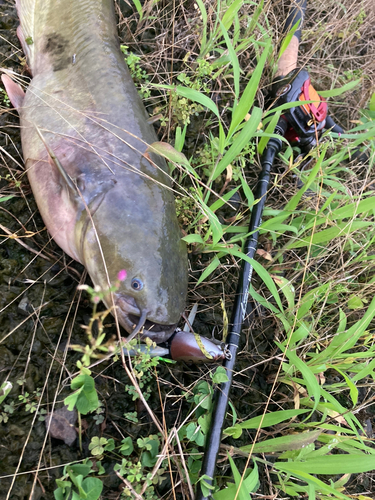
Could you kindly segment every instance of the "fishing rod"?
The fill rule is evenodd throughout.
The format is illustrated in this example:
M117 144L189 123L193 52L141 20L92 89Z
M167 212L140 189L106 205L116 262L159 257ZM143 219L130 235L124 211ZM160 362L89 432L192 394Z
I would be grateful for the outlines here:
M327 104L324 99L319 96L311 84L307 71L297 69L298 48L300 41L302 24L306 8L306 0L295 0L284 26L284 33L288 33L298 22L298 27L294 33L288 46L280 58L278 64L278 70L271 90L270 97L276 106L288 103L306 101L314 101L310 104L297 105L285 111L277 123L274 134L278 137L271 137L261 159L261 169L254 195L255 199L260 201L253 206L249 226L249 235L244 244L244 254L249 258L242 260L241 267L230 324L227 342L227 349L230 355L225 358L223 365L226 369L228 381L220 385L214 395L211 425L207 437L201 473L207 483L212 486L227 407L242 326L246 313L250 285L254 266L247 260L255 258L260 227L273 163L276 156L282 148L282 137L286 138L291 144L297 144L304 153L316 145L318 135L326 128L342 134L343 129L334 123L332 119L327 116ZM199 486L195 500L208 500L212 494L205 495Z

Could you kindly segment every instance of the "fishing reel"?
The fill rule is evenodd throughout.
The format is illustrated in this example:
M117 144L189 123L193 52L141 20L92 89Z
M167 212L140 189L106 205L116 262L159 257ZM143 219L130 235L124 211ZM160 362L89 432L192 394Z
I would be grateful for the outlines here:
M298 69L295 69L287 75L276 79L273 84L268 99L272 104L272 108L276 108L285 104L296 103L293 107L286 109L282 117L287 123L287 127L284 136L288 141L292 145L298 146L302 152L306 152L314 147L320 134L325 127L326 123L328 108L326 100L319 95L312 85L307 71ZM310 104L303 101L312 101ZM301 101L300 105L296 104Z

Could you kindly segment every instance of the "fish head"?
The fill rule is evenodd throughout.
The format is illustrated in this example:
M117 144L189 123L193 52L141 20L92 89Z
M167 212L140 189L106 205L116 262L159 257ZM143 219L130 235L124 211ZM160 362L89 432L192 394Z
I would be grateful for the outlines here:
M187 252L185 243L181 239L182 234L177 222L173 194L155 189L153 184L148 192L139 193L142 186L124 196L119 192L118 183L105 196L94 214L90 217L84 212L82 217L84 221L79 232L81 261L87 269L94 284L105 292L103 300L107 307L116 307L115 316L128 333L133 334L140 332L141 338L149 337L157 343L166 341L173 333L185 308L187 289Z

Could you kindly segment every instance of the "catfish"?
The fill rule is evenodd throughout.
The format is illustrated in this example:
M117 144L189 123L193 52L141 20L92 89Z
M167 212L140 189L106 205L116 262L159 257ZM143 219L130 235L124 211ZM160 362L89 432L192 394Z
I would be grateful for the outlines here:
M7 74L2 76L10 100L19 113L23 155L28 178L40 212L51 237L71 257L85 266L95 286L106 292L103 302L112 309L119 322L132 337L139 332L157 343L164 342L172 335L185 307L187 288L187 250L177 220L172 182L164 159L153 153L150 147L157 139L120 50L113 0L17 0L16 5L20 22L17 33L23 48L32 79L25 92L22 85ZM120 283L117 278L120 271L127 277Z

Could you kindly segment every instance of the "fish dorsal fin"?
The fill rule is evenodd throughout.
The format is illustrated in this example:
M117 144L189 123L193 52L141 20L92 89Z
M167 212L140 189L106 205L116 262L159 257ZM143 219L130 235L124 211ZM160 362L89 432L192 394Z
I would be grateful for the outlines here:
M15 82L12 78L5 74L2 74L1 78L4 85L7 93L12 104L17 110L23 106L24 96L25 98L25 93L20 85Z
M21 43L23 51L27 58L28 65L32 73L34 69L35 39L34 35L35 17L37 11L43 8L42 2L38 2L42 5L37 5L37 0L16 0L17 11L20 22L20 24L17 29L17 35Z
M46 149L50 158L57 169L60 175L63 179L69 191L74 198L77 199L78 194L76 186L73 181L64 168L46 141L44 137L39 128L35 125L36 130Z

